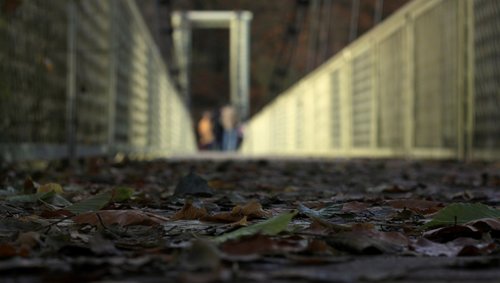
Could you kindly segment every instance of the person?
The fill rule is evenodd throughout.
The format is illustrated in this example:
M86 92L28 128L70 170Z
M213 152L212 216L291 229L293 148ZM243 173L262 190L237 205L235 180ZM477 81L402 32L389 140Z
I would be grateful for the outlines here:
M238 138L237 119L237 115L236 111L232 105L226 105L221 110L220 117L220 121L222 125L223 129L222 150L225 151L235 151L238 146Z
M222 108L218 107L213 110L212 121L212 126L214 138L213 149L218 151L222 150L222 146L223 134L224 130L222 126L220 116L220 111L221 109Z
M212 121L212 114L208 111L204 111L201 118L198 123L199 145L199 149L202 150L211 150L213 146L214 140Z

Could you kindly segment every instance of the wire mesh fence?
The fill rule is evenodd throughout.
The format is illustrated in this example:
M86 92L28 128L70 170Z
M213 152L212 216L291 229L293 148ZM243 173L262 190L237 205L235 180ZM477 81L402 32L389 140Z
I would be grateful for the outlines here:
M396 157L500 159L500 46L500 3L494 0L420 0L411 2L391 17L332 58L280 96L277 100L266 107L248 125L248 134L242 150L250 154L283 153L342 156L373 156ZM262 132L257 130L276 122L273 113L283 111L280 107L285 100L296 101L296 123L293 130L300 129L300 133L286 136L292 144L315 143L313 148L297 146L291 151L284 151L275 141L275 131ZM328 108L314 109L301 106L303 101L320 101L320 105L327 104ZM330 117L328 123L315 117ZM264 139L272 141L268 144L258 143Z
M6 160L45 159L123 152L129 154L167 154L176 151L191 151L196 148L190 118L171 81L157 48L143 22L134 1L69 0L42 0L16 1L0 0L0 147L1 157Z
M498 157L500 149L500 128L499 124L500 118L500 12L500 2L496 1L478 0L473 2L474 16L474 36L473 40L474 52L474 92L473 101L469 102L474 105L473 122L473 132L472 143L473 153L477 156L487 156L491 154L490 150L495 149Z

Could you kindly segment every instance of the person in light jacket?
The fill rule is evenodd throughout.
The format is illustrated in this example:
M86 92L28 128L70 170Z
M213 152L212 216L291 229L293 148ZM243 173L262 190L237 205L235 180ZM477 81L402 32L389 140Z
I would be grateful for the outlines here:
M220 115L220 119L224 132L223 131L222 148L223 151L236 151L238 144L238 131L237 127L238 123L237 114L235 108L230 105L222 107Z

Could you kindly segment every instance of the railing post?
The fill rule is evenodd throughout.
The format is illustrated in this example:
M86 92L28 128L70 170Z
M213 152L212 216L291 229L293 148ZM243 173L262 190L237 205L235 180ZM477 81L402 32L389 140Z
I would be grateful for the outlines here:
M474 36L474 24L475 20L474 15L474 0L467 0L466 3L465 13L466 17L466 44L465 48L466 58L466 66L465 71L466 79L465 100L464 98L465 108L464 120L465 125L464 138L465 142L463 150L464 150L463 157L467 160L474 158L474 147L473 142L474 130L475 102L474 96L475 96L475 69Z
M187 108L190 109L191 100L190 95L190 69L191 61L190 57L191 53L191 29L189 21L188 21L186 12L173 12L172 17L173 37L176 60L176 66L178 69L178 81L181 89L180 90L182 97Z
M372 63L371 78L372 90L371 96L372 100L371 107L372 107L371 126L370 147L370 151L376 151L379 147L378 141L379 133L378 120L379 122L379 105L380 101L379 88L379 83L380 79L378 66L380 65L379 54L380 54L379 49L380 43L374 38L370 38L372 48L370 48L371 57Z
M402 92L407 94L405 105L406 107L405 127L404 140L404 150L406 157L410 157L411 153L414 148L414 134L415 130L414 119L414 97L415 93L414 72L415 57L414 56L414 21L410 14L406 16L405 33L405 41L404 39L405 48L402 49L406 51L405 61L406 71L405 73L407 77L405 81L406 81L406 91Z
M343 52L343 66L339 74L341 79L340 80L341 85L340 92L340 107L342 114L341 123L342 121L341 130L342 146L343 154L347 157L351 155L353 131L352 106L352 58L351 53L348 49Z
M107 154L109 157L113 157L115 153L115 127L116 119L115 115L116 111L116 54L117 50L116 45L117 40L114 37L117 32L115 18L116 20L116 14L117 4L115 0L111 0L109 3L110 7L109 8L110 13L109 18L110 23L109 24L109 51L108 55L110 60L109 73L108 113L108 125Z
M67 6L68 25L67 28L67 65L66 112L66 138L68 154L68 159L71 165L75 165L76 159L76 84L76 48L77 26L77 9L76 4L73 0L69 0Z

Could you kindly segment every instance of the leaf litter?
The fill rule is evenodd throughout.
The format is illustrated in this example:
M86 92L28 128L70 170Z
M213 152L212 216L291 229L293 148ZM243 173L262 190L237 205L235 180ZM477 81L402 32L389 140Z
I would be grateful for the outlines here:
M500 254L498 243L500 238L499 185L498 163L477 163L465 164L433 161L365 160L336 161L320 160L278 160L176 161L160 160L144 162L126 160L120 163L109 163L104 160L88 160L88 166L75 171L69 169L34 171L6 167L0 171L0 276L9 280L22 280L26 282L41 282L48 271L59 282L70 282L76 275L83 282L99 282L103 280L142 282L162 282L167 278L176 281L188 280L202 282L238 281L243 282L328 281L335 277L339 282L393 280L395 275L401 281L419 281L423 275L418 270L432 270L444 275L443 280L458 281L461 277L454 271L457 265L462 267L462 276L495 282L499 276ZM481 267L481 272L468 267ZM23 270L38 271L24 274Z

